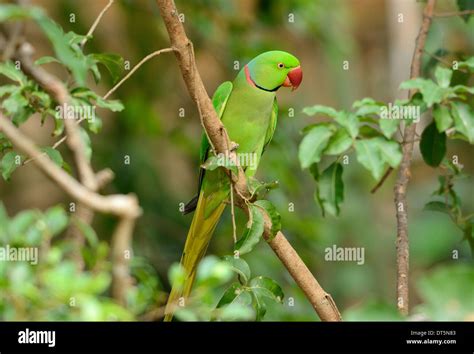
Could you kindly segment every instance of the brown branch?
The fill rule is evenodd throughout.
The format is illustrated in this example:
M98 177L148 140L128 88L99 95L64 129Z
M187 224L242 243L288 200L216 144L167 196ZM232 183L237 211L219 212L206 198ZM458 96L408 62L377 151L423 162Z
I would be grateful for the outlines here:
M236 146L230 140L224 127L216 113L202 81L195 62L193 47L185 32L184 28L178 17L178 12L173 0L156 0L169 35L172 46L175 50L175 54L184 80L189 93L197 106L202 124L215 153L227 153L231 159L236 160L235 152L229 147ZM305 294L322 321L340 321L341 317L331 296L324 291L296 252L287 241L284 235L280 232L270 241L271 229L271 222L265 213L266 218L264 236L270 246L293 277L295 281ZM238 174L232 174L232 181L236 195L236 205L241 206L248 214L248 208L245 201L249 194L245 176L240 168Z
M416 124L414 123L408 126L405 126L404 130L402 146L402 160L400 165L394 190L394 198L397 222L397 306L400 313L404 315L408 315L409 309L409 250L408 227L407 204L406 196L407 188L411 174L410 169L416 131ZM423 21L418 35L411 65L410 79L419 77L421 73L421 61L427 36L432 20L436 0L428 0L423 12ZM417 92L413 90L409 90L409 99Z
M11 122L11 121L0 113L0 129L18 150L23 153L34 158L33 162L40 170L68 194L72 198L77 200L98 212L115 215L121 217L137 218L142 212L131 195L112 195L104 196L90 191L65 171L56 165L50 158L43 154L41 150L36 147L33 142L16 127Z
M294 279L306 296L322 321L341 321L342 319L338 309L330 294L326 293L301 259L296 251L281 232L278 232L274 238L267 242Z
M383 185L386 180L391 174L393 170L393 168L391 167L389 167L384 174L377 184L374 186L370 192L373 194L376 193L379 188Z
M119 220L111 241L112 269L112 296L121 304L125 306L127 292L133 284L133 280L129 273L129 265L132 254L132 250L131 248L133 231L135 223L135 218L130 218L126 217ZM137 203L136 197L134 202Z
M68 90L62 81L39 66L35 66L31 57L33 51L31 45L27 44L23 44L18 51L18 56L20 60L23 71L41 86L47 92L52 96L59 105L64 106L68 105L71 101ZM74 156L75 163L81 184L93 192L98 191L98 185L95 174L86 155L85 147L78 126L75 121L62 117L64 120L65 128L68 135L67 143ZM83 234L75 224L71 224L67 232L67 237L75 244L71 256L80 270L84 265L81 253L81 249L85 242ZM83 204L79 203L75 211L76 218L88 225L92 223L94 216L94 211Z

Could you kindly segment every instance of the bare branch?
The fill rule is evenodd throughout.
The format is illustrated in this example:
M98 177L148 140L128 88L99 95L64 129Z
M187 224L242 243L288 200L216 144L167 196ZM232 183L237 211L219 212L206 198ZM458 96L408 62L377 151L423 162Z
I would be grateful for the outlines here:
M396 183L394 189L394 198L397 222L397 306L400 313L407 316L409 312L409 250L407 204L406 196L408 183L411 175L410 170L412 156L416 132L416 124L414 123L408 126L405 126L404 130L402 146L402 160L398 172ZM436 0L428 0L423 12L423 21L418 35L411 65L410 79L419 77L421 73L421 61L427 36L432 20ZM417 92L414 90L409 90L409 99Z
M115 0L109 0L108 4L105 6L99 14L98 16L89 30L86 36L82 41L80 44L81 48L84 47L89 38L90 38L101 20L105 13L112 5L114 1Z
M178 12L173 0L156 0L168 32L172 46L175 50L175 54L184 80L189 93L192 98L196 103L204 130L215 153L227 153L230 159L236 160L235 152L228 147L235 146L230 140L224 127L213 107L196 66L192 44L186 35L184 28L178 17ZM268 243L291 274L298 285L304 292L322 321L340 321L341 317L333 300L320 286L294 249L290 246L284 235L280 232L271 240L271 222L265 212L264 214L266 218L264 236ZM248 213L248 207L244 201L249 195L246 179L241 167L238 174L232 174L232 181L236 195L236 205L240 206Z
M129 274L129 261L132 256L131 244L133 231L135 223L135 218L124 218L120 219L113 235L111 243L112 263L112 296L119 301L122 305L126 305L126 292L133 284L133 280Z
M371 192L372 194L376 193L379 188L383 185L386 180L391 174L393 170L393 168L391 167L389 167L384 174L378 183L372 188Z
M106 99L113 93L137 70L146 62L154 57L166 52L170 52L173 51L173 48L166 48L154 52L148 55L141 60L138 64L134 66L130 72L124 77L110 90L102 97Z
M0 114L0 129L19 151L34 158L33 161L38 168L68 194L72 198L99 212L115 215L121 217L136 218L142 213L134 197L130 195L115 195L103 196L93 192L86 188L64 170L59 167L48 157L41 152L28 137L23 134L19 129L12 124L8 118Z

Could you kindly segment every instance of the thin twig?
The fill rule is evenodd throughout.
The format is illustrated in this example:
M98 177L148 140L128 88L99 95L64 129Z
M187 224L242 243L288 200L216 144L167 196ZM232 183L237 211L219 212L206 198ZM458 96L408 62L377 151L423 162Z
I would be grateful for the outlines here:
M416 122L408 126L405 126L402 145L402 160L398 172L396 183L394 189L394 198L397 222L397 306L400 313L406 316L409 312L409 250L408 227L407 204L406 194L409 181L411 174L410 169L414 145L416 130ZM423 12L423 21L417 38L411 66L410 79L416 78L421 75L421 68L422 56L427 36L432 20L436 0L428 0ZM408 95L410 99L417 92L414 90L410 90Z
M383 184L390 175L392 173L393 169L392 167L389 167L384 174L378 183L372 188L371 193L373 194L377 192L377 191Z
M173 48L165 48L151 53L142 59L138 64L134 66L128 74L124 77L111 89L102 97L106 99L113 93L137 70L146 62L154 57L166 52L170 52L173 51Z
M108 4L104 7L90 28L84 39L82 40L80 44L81 48L83 48L88 40L92 35L98 25L105 13L111 6L113 4L114 0L109 0Z

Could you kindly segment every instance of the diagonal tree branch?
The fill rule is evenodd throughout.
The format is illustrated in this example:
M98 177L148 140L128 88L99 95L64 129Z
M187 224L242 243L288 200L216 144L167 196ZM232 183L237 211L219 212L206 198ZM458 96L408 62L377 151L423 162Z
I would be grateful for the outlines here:
M132 195L112 195L104 196L93 192L85 187L65 171L56 165L48 156L43 154L42 151L7 118L0 113L0 129L19 151L29 156L34 157L33 163L72 198L77 200L98 212L115 215L119 217L137 218L141 214L141 210L136 202L136 198Z
M195 62L193 47L185 32L183 25L179 19L177 10L173 0L156 0L170 38L185 84L190 95L197 105L202 125L215 153L227 153L232 160L236 162L236 154L231 147L236 146L231 142L223 125L216 113L202 81ZM265 213L265 227L264 236L270 246L293 277L297 284L301 288L322 321L341 321L341 316L331 296L324 291L296 252L291 246L281 231L271 240L271 222ZM249 195L246 179L241 168L238 174L232 174L232 181L236 195L236 204L248 212L248 208L245 200Z
M409 250L407 204L406 193L411 174L410 169L413 151L416 132L416 123L412 123L411 125L405 126L404 131L402 145L402 160L398 172L396 183L394 189L394 198L397 222L397 306L400 313L407 316L409 312ZM416 78L421 75L421 61L427 36L432 20L436 0L428 0L423 12L423 21L417 38L411 66L410 79ZM417 92L413 90L409 90L409 99Z

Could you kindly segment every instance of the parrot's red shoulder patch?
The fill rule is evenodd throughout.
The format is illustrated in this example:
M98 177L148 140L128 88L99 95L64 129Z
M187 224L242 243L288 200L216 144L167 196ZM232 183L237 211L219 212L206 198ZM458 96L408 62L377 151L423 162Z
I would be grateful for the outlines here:
M249 65L245 65L244 69L247 82L253 87L257 87L256 86L252 79L250 75L250 72L248 66Z

